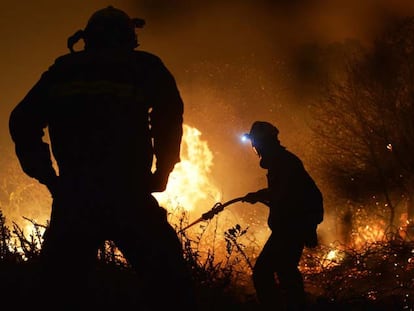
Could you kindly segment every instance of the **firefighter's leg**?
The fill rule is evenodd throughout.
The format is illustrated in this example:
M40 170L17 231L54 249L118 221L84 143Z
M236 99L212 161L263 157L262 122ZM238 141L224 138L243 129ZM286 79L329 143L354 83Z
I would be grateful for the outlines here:
M275 245L271 236L264 246L256 261L253 271L253 282L255 289L258 302L263 310L273 310L280 309L283 303L280 289L274 274L275 269L274 265L276 261L274 250Z
M305 295L302 275L297 267L285 267L285 269L281 269L278 275L280 282L282 288L284 292L286 303L286 307L288 311L300 311L304 310L305 306Z
M163 208L159 207L155 199L151 197L148 202L151 207L145 211L140 210L140 215L133 215L134 211L125 215L121 221L120 231L115 242L129 262L138 271L138 276L142 278L143 282L144 297L147 298L148 304L151 310L165 310L165 304L169 305L169 309L188 310L196 310L196 302L194 289L191 275L183 256L182 246L173 227L168 223L166 212ZM137 219L140 219L139 223L135 223Z
M282 289L283 290L286 303L286 307L288 311L300 311L305 309L305 295L303 279L302 275L298 267L303 249L303 243L292 240L289 244L286 244L281 255L279 264L276 272Z
M46 304L52 304L56 310L74 310L79 309L83 301L88 297L87 286L88 275L92 265L95 263L97 254L97 243L95 238L92 234L93 230L87 230L88 219L78 219L73 212L67 212L68 208L74 208L65 204L58 204L54 202L50 224L45 234L39 259L39 281L43 286L41 295Z

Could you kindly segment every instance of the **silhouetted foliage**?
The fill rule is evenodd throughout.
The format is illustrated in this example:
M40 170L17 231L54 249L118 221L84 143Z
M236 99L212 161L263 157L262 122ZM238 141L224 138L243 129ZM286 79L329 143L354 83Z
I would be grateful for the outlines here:
M315 143L318 147L321 163L328 180L341 195L354 201L363 200L375 196L379 207L386 207L389 226L395 225L397 206L404 201L408 204L408 219L412 218L413 214L411 197L414 187L414 160L412 153L414 146L414 18L408 18L397 23L377 39L372 49L365 51L353 51L348 56L348 64L345 78L336 80L329 85L324 98L314 106L315 123L312 125L316 135Z
M338 243L334 245L321 245L314 249L305 249L301 264L308 296L308 310L377 310L411 310L414 306L414 277L413 232L405 232L405 238L390 233L377 242L365 244L357 248ZM180 236L185 248L186 259L193 268L194 276L198 288L197 293L200 304L200 311L215 310L257 310L258 307L253 293L245 288L240 280L240 274L249 279L250 271L242 268L245 261L255 260L245 254L243 244L238 240L249 231L237 224L225 231L226 261L221 261L216 259L213 245L206 256L201 256L199 246L207 225L200 227L201 233L193 241L186 233ZM90 281L89 306L103 310L110 310L116 308L130 308L139 305L140 287L146 284L137 284L134 274L117 250L115 245L108 241L101 251L95 273ZM40 305L41 297L33 296L30 291L37 286L41 286L32 277L36 268L35 263L36 251L31 252L36 248L33 243L33 249L27 248L33 256L29 259L25 258L27 253L13 247L9 248L8 257L0 257L0 294L11 303L17 303L17 297L25 296L26 307ZM31 244L32 238L37 233L25 234L15 225L15 230L8 233L8 242L12 241L13 236L17 236L26 243ZM0 228L3 233L9 229L4 225L4 216ZM10 262L11 255L22 260ZM72 246L68 245L68 250L75 251ZM33 222L34 227L39 225ZM18 305L23 305L21 300Z
M11 236L10 231L6 225L5 222L5 216L4 218L3 213L0 209L0 260L4 260L10 256L11 250L9 249Z

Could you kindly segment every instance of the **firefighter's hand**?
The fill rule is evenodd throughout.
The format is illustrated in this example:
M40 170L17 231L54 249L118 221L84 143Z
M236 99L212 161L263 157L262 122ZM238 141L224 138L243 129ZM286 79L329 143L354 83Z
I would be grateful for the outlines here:
M59 186L59 177L55 176L54 178L50 178L45 184L49 191L52 197L52 198L56 198L57 194L58 196Z
M247 202L253 204L259 202L261 198L258 192L251 192L249 193L243 197L242 202Z
M153 192L161 192L165 191L167 186L169 174L163 172L158 170L156 170L151 177L152 177L150 183L150 191Z

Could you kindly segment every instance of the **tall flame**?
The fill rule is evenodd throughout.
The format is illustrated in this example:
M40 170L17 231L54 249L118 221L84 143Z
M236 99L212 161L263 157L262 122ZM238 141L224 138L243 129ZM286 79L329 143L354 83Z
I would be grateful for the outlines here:
M183 129L183 136L180 155L181 161L175 165L173 172L170 175L166 190L160 193L153 193L162 206L170 210L180 207L187 211L197 211L197 206L211 206L220 199L220 193L217 187L211 181L210 175L213 164L213 155L208 146L207 142L201 139L201 132L195 128L184 124Z

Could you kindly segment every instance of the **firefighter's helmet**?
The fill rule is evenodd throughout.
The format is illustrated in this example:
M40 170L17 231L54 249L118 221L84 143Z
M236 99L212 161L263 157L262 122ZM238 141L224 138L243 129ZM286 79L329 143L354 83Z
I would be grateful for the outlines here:
M251 141L252 146L256 148L263 148L267 144L277 142L279 142L278 138L279 130L275 126L268 122L264 121L255 121L252 125L250 132L246 134L247 138Z
M128 14L123 11L112 6L108 6L95 12L89 19L86 27L83 32L85 43L85 48L117 47L120 46L134 49L138 44L135 28L142 28L146 22L142 19L138 18L130 18Z

